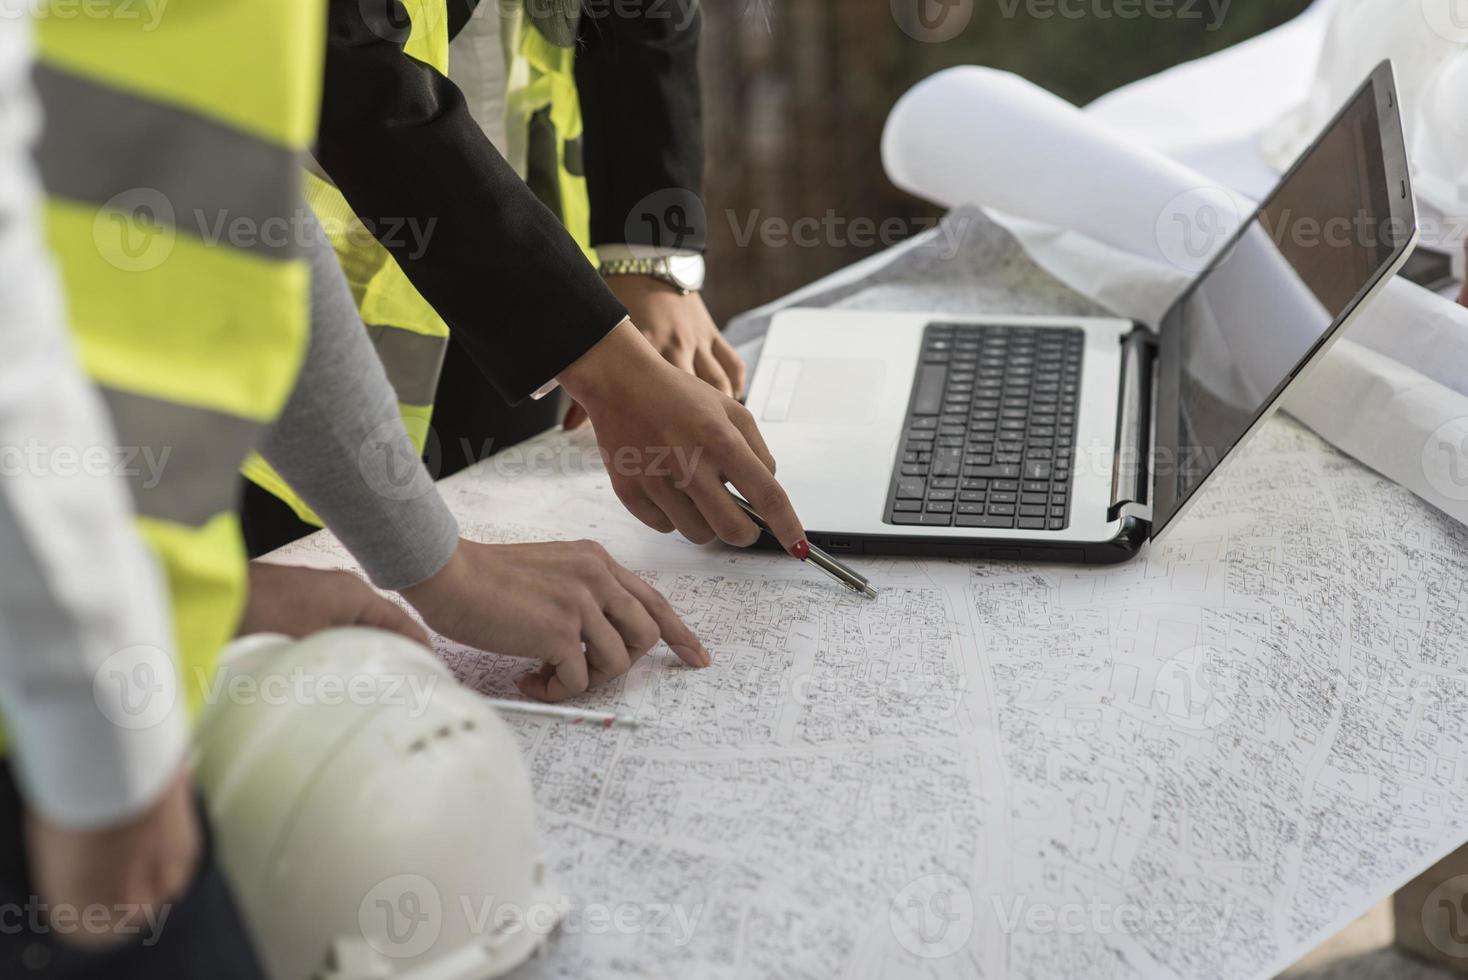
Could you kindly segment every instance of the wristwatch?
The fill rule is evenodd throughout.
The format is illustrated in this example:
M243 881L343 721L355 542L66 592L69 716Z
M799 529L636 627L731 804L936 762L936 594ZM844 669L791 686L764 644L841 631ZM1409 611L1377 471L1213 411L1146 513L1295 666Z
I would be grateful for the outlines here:
M680 255L638 258L621 258L602 261L598 268L603 277L626 275L643 275L652 277L667 283L685 295L702 290L705 278L705 264L703 256L699 254Z

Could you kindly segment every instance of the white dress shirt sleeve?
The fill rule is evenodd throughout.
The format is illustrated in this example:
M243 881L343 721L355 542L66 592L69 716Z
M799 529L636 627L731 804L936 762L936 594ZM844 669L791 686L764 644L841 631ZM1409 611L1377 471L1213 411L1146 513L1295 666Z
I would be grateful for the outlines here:
M151 554L134 529L114 435L99 395L82 374L65 328L57 279L45 252L40 223L40 194L29 153L39 122L29 88L31 57L29 26L22 18L0 18L0 712L6 732L6 752L29 808L52 822L75 828L108 826L135 816L154 802L183 761L186 744L185 718L163 579Z

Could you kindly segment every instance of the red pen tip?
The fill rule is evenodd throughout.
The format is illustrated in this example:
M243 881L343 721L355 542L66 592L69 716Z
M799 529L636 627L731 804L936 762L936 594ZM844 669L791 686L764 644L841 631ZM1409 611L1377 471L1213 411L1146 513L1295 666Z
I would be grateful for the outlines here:
M810 551L810 545L805 539L801 539L791 547L790 552L793 557L803 561L808 558Z

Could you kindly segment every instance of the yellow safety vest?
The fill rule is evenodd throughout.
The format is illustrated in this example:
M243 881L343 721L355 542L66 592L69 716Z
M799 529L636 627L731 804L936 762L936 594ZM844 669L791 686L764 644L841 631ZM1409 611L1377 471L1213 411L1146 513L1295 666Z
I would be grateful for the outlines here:
M449 327L417 291L390 254L360 222L339 190L315 173L307 174L307 197L332 242L367 329L397 396L403 422L419 454L426 444L436 390L449 338ZM594 265L596 257L590 246L590 204L581 160L582 118L574 74L574 47L553 44L526 16L522 5L487 4L481 16L500 16L503 36L512 40L506 74L507 154L512 161L524 160L523 177L534 192L557 215ZM447 76L449 69L449 32L445 0L402 0L412 25L405 52ZM250 479L290 505L301 519L319 526L322 522L263 459L253 455L243 470Z
M246 559L237 515L238 469L259 434L282 411L304 355L308 326L308 273L290 224L300 193L299 160L317 131L325 17L323 0L175 0L149 29L127 16L78 17L65 0L36 19L39 61L36 82L47 118L38 154L47 193L46 222L81 360L108 403L122 446L147 447L167 459L156 484L134 481L139 528L166 572L172 599L174 631L190 706L197 710L217 653L236 629L245 593Z

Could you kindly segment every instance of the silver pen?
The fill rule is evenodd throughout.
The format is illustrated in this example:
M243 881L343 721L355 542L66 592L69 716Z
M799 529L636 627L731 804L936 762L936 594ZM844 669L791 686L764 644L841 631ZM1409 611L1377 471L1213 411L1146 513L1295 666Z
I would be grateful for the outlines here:
M812 544L807 557L801 560L813 565L823 571L850 591L874 599L878 597L878 592L866 578L826 552ZM749 503L737 495L731 494L736 503L760 528L766 531L770 530L768 525Z

